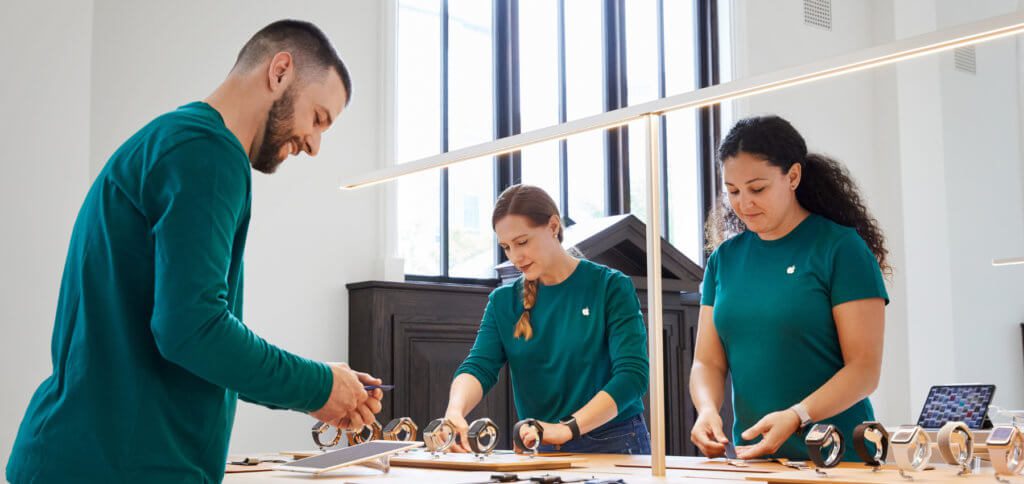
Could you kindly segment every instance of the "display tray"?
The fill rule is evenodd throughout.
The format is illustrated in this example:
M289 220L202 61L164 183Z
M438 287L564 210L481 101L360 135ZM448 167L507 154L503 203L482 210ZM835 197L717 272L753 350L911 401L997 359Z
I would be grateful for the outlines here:
M436 457L427 451L416 451L397 455L391 458L391 465L396 466L454 470L507 472L539 470L566 469L572 467L574 463L585 463L586 458L578 456L570 457L562 456L558 457L542 456L533 457L529 455L510 453L500 453L492 454L481 459L472 454L456 453L443 454Z
M843 466L827 470L827 476L821 476L812 470L794 471L746 476L746 480L759 481L775 484L810 484L823 482L845 484L883 484L904 482L912 484L951 484L980 482L995 483L994 475L990 468L979 474L963 476L957 476L957 468L950 466L943 465L935 469L918 472L908 472L907 475L912 476L914 480L906 480L901 477L898 471L887 466L883 471L873 472L869 469Z
M724 458L710 459L702 457L672 456L666 456L666 468L676 470L689 470L747 473L774 473L788 471L793 469L779 462L762 459L747 461L741 466L728 463ZM650 456L634 456L627 462L615 463L616 467L637 468L651 468Z

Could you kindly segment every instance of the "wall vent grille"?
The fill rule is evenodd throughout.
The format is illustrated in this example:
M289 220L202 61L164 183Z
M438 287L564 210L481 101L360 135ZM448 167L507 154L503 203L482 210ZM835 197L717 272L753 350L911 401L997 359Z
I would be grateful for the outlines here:
M965 46L954 49L954 61L955 69L959 71L971 74L976 74L976 50L975 46Z
M806 25L822 29L828 31L832 31L832 15L831 0L804 0L804 23Z

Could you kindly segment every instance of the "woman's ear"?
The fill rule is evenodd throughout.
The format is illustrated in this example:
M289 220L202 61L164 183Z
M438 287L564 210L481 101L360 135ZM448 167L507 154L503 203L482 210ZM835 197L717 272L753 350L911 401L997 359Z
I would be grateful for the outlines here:
M802 178L802 163L794 163L790 168L786 175L789 184L792 190L796 190L800 183Z
M553 215L549 218L548 227L549 230L556 239L561 227L560 217L556 214L557 215Z

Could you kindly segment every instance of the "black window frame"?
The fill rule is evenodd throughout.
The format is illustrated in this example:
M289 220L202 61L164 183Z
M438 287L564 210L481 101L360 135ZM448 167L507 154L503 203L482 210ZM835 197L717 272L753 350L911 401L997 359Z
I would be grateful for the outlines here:
M492 20L494 140L521 133L519 75L518 0L492 0ZM608 111L628 106L625 0L603 0L601 4L602 22L604 109ZM697 218L703 228L710 209L720 195L721 190L715 154L721 135L721 113L718 105L696 109L699 175L700 211ZM628 125L604 130L606 184L605 191L605 216L631 212L628 136ZM694 4L695 84L698 89L718 84L720 80L719 57L718 0L695 0ZM440 241L439 273L434 275L405 274L406 281L445 283L497 285L497 278L467 278L450 276L450 229L448 168L440 170ZM440 117L440 145L442 153L449 151L448 114L449 0L440 0ZM517 151L494 156L494 198L508 187L522 182L521 152ZM567 122L566 98L565 0L555 0L557 4L559 123ZM662 174L662 235L667 238L670 221L669 212L668 157L665 140L667 135L665 117L662 115L660 160ZM559 140L559 179L561 191L558 201L566 226L574 224L569 204L567 140ZM658 97L666 96L665 68L664 0L657 0ZM506 260L502 250L496 248L495 265ZM702 250L699 263L705 263L708 254ZM706 246L702 229L700 245Z

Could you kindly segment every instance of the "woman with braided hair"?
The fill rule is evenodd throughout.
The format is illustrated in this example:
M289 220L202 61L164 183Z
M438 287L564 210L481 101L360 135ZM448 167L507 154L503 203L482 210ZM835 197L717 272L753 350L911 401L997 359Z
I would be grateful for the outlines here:
M571 256L562 246L563 229L556 205L549 195L535 186L515 185L504 191L496 202L491 221L501 248L523 275L512 284L502 286L491 293L474 346L454 377L446 415L463 443L467 442L466 416L497 381L500 369L508 362L518 417L538 419L543 431L541 451L555 450L577 453L611 453L650 454L649 434L643 418L642 396L646 393L648 381L648 360L646 352L646 330L635 289L629 277L616 270ZM528 447L536 443L536 434L524 426L522 438ZM466 452L466 444L456 444L452 449Z
M690 438L709 458L723 454L728 443L720 414L727 372L732 376L734 421L732 437L740 459L768 456L805 460L809 457L798 430L813 422L833 424L844 436L851 437L856 425L875 418L868 397L878 385L882 358L885 306L889 301L882 274L890 271L883 235L874 218L869 214L852 179L841 163L808 151L804 140L791 124L775 115L740 120L722 141L719 154L728 202L717 205L709 218L706 232L712 254L706 264L690 388L698 414Z

